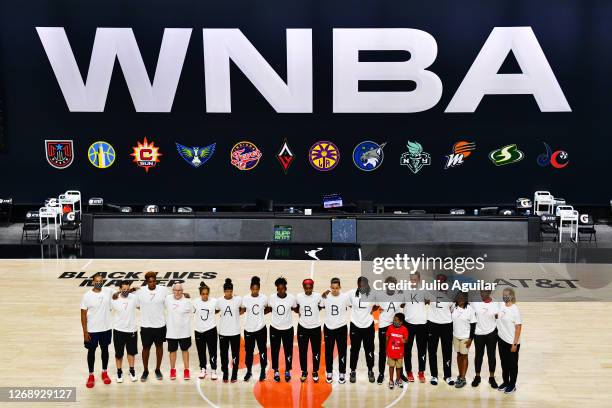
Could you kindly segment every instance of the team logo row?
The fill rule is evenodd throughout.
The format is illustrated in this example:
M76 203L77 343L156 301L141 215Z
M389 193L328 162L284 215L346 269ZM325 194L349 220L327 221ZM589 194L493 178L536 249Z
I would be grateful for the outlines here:
M378 169L383 164L385 142L380 144L373 141L363 141L354 148L352 156L354 165L361 170L368 172ZM335 169L340 161L340 151L332 141L317 141L308 151L309 164L317 170L326 172ZM242 141L235 144L230 151L230 163L240 171L253 170L262 158L262 152L253 142ZM45 140L46 157L49 164L58 169L64 169L72 164L74 156L73 140ZM133 162L147 172L158 164L162 156L159 147L145 137L142 142L138 141L136 146L132 147ZM423 150L422 145L415 141L408 141L406 145L407 151L400 155L400 165L405 166L415 174L431 164L431 155ZM216 143L205 146L187 146L176 143L178 154L188 163L196 169L206 163L215 153ZM110 167L115 161L116 153L112 145L104 141L96 141L89 146L87 154L90 163L96 168L103 169ZM453 145L450 153L444 156L444 170L462 165L476 150L476 143L462 140ZM496 167L520 162L526 155L514 144L510 144L489 152L488 157ZM537 156L537 164L543 167L550 166L557 169L565 168L569 163L569 154L563 150L554 150L544 142L546 152ZM275 157L286 174L296 158L286 139Z

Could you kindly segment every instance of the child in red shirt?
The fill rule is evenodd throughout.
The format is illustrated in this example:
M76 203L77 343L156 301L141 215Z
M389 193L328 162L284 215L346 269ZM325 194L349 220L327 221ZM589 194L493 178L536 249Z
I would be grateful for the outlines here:
M387 363L389 367L389 373L390 379L389 386L390 390L394 388L394 367L397 372L397 384L399 388L403 388L403 383L400 378L402 373L404 352L404 343L406 343L408 339L408 330L403 324L404 319L405 317L403 313L396 313L393 319L393 324L389 326L386 333L387 339L386 347L387 359Z

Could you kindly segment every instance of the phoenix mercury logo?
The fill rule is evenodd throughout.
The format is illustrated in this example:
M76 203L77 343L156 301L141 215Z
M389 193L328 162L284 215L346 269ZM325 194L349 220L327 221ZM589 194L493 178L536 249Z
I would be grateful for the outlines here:
M452 148L451 154L445 156L446 160L444 168L445 169L458 166L464 163L464 159L471 155L471 153L476 149L476 145L474 142L460 141L454 144Z

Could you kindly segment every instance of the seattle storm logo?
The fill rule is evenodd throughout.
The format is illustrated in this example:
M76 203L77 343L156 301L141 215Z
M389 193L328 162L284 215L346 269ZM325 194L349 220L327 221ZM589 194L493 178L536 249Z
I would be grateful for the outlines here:
M414 174L418 173L423 167L431 164L431 158L429 153L424 152L422 147L420 143L408 141L407 144L408 152L402 153L400 160L400 165L404 165L408 167Z

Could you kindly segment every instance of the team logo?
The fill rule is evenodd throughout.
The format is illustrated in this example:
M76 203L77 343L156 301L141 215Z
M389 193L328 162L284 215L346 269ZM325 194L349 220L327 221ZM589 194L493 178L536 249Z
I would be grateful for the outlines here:
M88 151L88 158L90 163L95 167L100 169L104 169L110 167L114 163L116 156L113 146L106 142L102 141L98 141L90 145Z
M145 136L143 143L137 142L137 146L132 148L134 153L129 154L134 157L133 161L140 167L144 168L147 173L149 169L156 166L160 162L159 157L163 156L159 151L159 147L156 147L152 141L150 144Z
M420 143L408 141L407 144L408 152L404 152L401 156L400 161L400 165L405 165L415 174L421 170L423 166L427 166L431 164L431 158L429 153L424 152L422 147Z
M566 167L569 163L569 155L566 151L562 150L557 150L553 152L549 145L543 141L546 151L547 152L540 154L537 158L537 162L541 167L545 167L549 165L549 164L553 167L559 169Z
M59 169L64 169L70 166L73 161L73 140L45 140L45 150L48 163L53 167Z
M215 151L216 143L203 147L189 147L176 143L176 145L179 155L188 163L193 167L197 168L204 164L211 158Z
M318 141L309 149L309 160L311 165L316 169L320 171L329 171L333 169L338 165L340 158L339 150L334 143L327 141Z
M516 144L511 144L505 146L501 148L490 152L489 155L490 160L497 166L500 166L515 163L523 159L524 155L522 151L519 150Z
M384 157L383 149L387 142L380 144L372 141L363 141L356 146L353 152L353 162L360 170L367 171L372 171L377 169L382 164Z
M464 163L464 159L466 159L476 148L475 142L459 141L453 145L451 154L445 156L446 160L444 168L445 169L458 166Z
M231 164L240 170L251 170L256 167L262 157L262 153L255 144L247 141L241 141L234 145L230 152Z
M288 169L294 160L294 155L289 146L286 139L285 139L283 144L276 156L285 174L287 174Z

